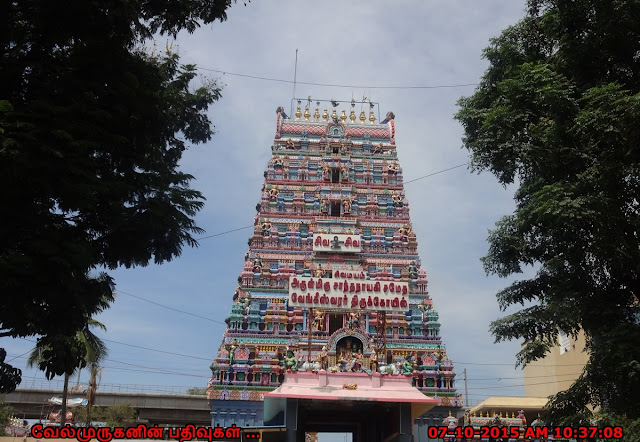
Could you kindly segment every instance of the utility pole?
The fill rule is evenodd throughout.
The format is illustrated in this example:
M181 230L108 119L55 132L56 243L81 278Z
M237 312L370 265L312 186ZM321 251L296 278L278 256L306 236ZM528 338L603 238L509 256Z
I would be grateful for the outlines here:
M467 407L469 406L468 397L468 393L467 376L467 372L466 367L463 371L464 379L465 397L465 407Z

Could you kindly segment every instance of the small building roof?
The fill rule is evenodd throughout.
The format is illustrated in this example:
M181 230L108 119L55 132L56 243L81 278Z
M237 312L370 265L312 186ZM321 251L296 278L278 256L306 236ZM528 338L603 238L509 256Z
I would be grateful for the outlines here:
M440 399L428 397L411 385L411 378L401 375L383 375L376 373L369 375L365 373L329 373L322 370L318 373L308 372L291 372L286 374L285 381L273 391L265 394L265 398L291 398L330 401L364 401L388 403L398 402L411 403L413 417L417 418L440 403Z
M486 399L470 409L470 414L485 415L489 413L490 416L501 413L516 413L521 410L523 410L528 422L532 422L543 409L549 399L545 397L524 397L502 396L494 396Z

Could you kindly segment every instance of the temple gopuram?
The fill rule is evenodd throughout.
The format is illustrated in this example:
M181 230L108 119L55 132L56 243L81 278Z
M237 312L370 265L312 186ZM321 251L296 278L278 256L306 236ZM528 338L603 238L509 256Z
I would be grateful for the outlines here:
M289 118L281 106L276 111L274 139L255 216L254 228L235 292L229 295L231 311L226 321L228 325L211 366L212 376L206 393L211 405L213 426L264 427L277 424L277 411L268 410L264 398L284 395L287 379L307 385L321 382L320 392L334 385L345 394L375 395L389 385L388 400L393 401L391 390L402 391L392 382L399 382L431 404L426 414L411 414L412 432L426 434L426 426L441 425L447 416L461 416L462 399L456 390L454 366L442 341L438 316L427 290L427 278L417 251L417 238L413 230L403 184L403 170L398 161L395 140L395 115L389 111L381 122L377 103L324 101L294 100L295 113Z

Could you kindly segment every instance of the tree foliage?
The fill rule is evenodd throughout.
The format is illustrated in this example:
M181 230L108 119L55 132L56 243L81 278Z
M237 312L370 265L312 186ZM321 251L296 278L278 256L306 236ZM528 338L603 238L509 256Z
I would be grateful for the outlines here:
M51 379L56 375L62 374L64 378L64 384L62 397L61 426L65 426L69 379L76 371L88 366L90 367L93 381L95 382L94 371L98 369L101 362L106 358L108 351L105 343L91 331L91 328L99 328L106 332L106 327L100 322L90 318L84 326L71 337L64 335L50 335L39 338L36 345L29 355L27 365L31 367L35 365L44 372L47 379ZM95 389L88 399L87 416L90 417L90 410L95 398ZM89 390L96 387L90 385Z
M0 227L0 336L21 337L40 334L48 339L52 351L63 353L66 337L71 339L89 318L112 302L113 280L104 272L97 279L88 276L93 269L104 267L110 269L165 262L179 255L184 245L198 245L192 235L202 233L192 218L203 205L203 195L188 186L193 177L179 170L178 163L188 143L203 143L213 136L207 109L220 95L215 82L193 87L196 73L194 65L181 66L178 56L170 51L161 55L143 50L143 43L156 33L175 35L182 30L193 32L199 25L225 19L231 0L108 0L97 2L74 0L61 3L18 0L0 3L0 49L3 63L0 72L0 174L3 180L0 204L5 210ZM16 387L14 382L6 378L3 364L3 391Z
M527 343L517 357L520 365L541 358L557 343L558 329L575 336L581 328L585 331L590 359L578 381L567 391L559 394L551 401L551 423L573 416L583 420L592 415L587 406L601 406L608 412L634 419L640 418L640 402L628 399L640 396L640 333L638 299L640 288L640 125L640 1L618 0L529 0L525 18L502 32L483 53L490 64L473 96L461 99L456 117L465 129L464 145L471 153L472 169L492 172L503 185L516 184L516 211L498 221L489 238L489 253L482 259L487 272L504 277L522 272L523 266L533 266L537 271L535 277L515 282L496 294L501 309L520 304L521 309L490 324L496 340L525 339Z
M91 422L103 422L110 427L122 427L135 422L137 415L135 408L130 403L124 403L119 405L109 406L104 406L92 407ZM88 412L87 407L79 407L75 409L75 411L78 418L78 425L86 425L87 413Z
M206 387L192 387L187 389L187 394L192 395L206 395L207 389Z
M0 436L5 436L5 429L9 423L10 418L14 415L14 410L11 405L4 402L4 401L0 400Z

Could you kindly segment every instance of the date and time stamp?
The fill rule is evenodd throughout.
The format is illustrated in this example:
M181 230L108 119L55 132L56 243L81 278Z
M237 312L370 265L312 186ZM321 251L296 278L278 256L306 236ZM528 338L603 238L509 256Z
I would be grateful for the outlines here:
M182 442L194 440L205 440L212 441L217 440L252 439L257 441L261 438L258 432L247 431L233 425L227 428L217 427L198 427L191 425L170 428L137 426L132 428L84 427L43 427L40 423L32 426L32 435L39 439L75 439L81 442L88 442L93 439L103 442L110 442L114 440L139 439L167 439ZM531 426L527 427L509 426L483 426L479 427L467 426L452 428L445 426L432 426L427 428L427 438L433 440L438 439L452 442L456 440L489 439L545 440L590 439L597 438L602 439L623 440L623 428L618 426L609 426L547 427Z
M428 428L427 434L429 439L459 440L488 439L546 440L551 438L556 440L577 439L591 439L595 438L617 440L623 440L623 429L619 426L586 426L570 427L566 426L549 428L536 426L523 427L513 426L483 426L477 427L469 426L459 427L452 429L445 426L433 426Z

